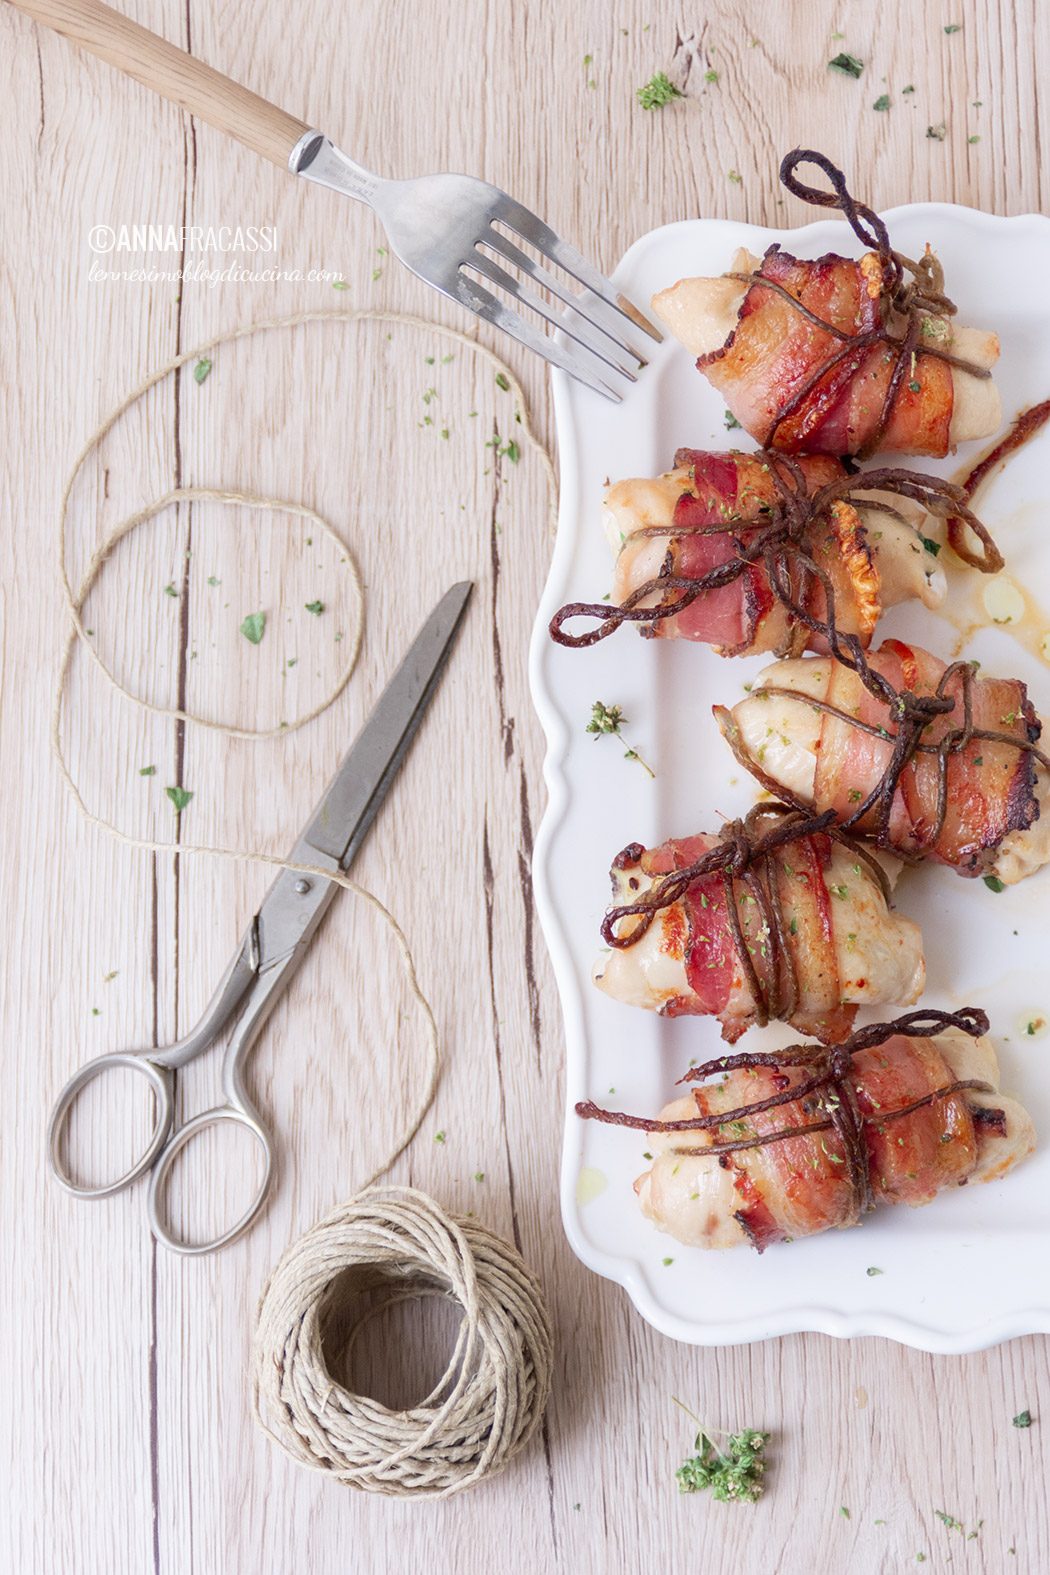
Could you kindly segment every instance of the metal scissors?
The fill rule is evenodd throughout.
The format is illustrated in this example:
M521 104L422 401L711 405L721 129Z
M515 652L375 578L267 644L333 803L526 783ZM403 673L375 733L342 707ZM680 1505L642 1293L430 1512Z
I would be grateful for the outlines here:
M175 1253L200 1256L229 1244L246 1230L265 1204L276 1170L275 1144L248 1092L244 1075L245 1062L275 1003L292 978L339 887L331 881L282 868L250 923L230 966L195 1028L172 1046L104 1054L88 1062L66 1082L51 1111L47 1139L50 1168L62 1187L79 1198L104 1198L122 1191L150 1170L147 1206L150 1227L156 1239ZM288 858L290 863L344 871L352 864L412 742L447 661L472 588L471 581L454 584L432 612L334 776ZM227 1231L201 1243L184 1240L172 1233L165 1216L166 1191L173 1163L185 1146L202 1130L226 1122L250 1131L265 1156L262 1185L244 1214ZM84 1088L101 1074L113 1068L129 1069L146 1078L154 1094L153 1131L147 1148L128 1171L113 1182L93 1187L76 1181L66 1164L64 1142L70 1111ZM222 1065L223 1102L179 1125L175 1119L175 1072L206 1051L229 1025L234 1024Z

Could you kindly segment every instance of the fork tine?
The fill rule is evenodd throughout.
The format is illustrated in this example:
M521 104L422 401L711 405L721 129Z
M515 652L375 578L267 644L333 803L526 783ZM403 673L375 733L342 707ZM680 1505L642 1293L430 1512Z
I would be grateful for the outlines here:
M596 330L587 321L571 322L534 292L525 291L515 278L490 257L476 250L475 255L463 265L481 273L523 305L538 313L554 326L582 345L610 367L632 381L636 381L635 371L619 360L610 347L613 342L607 334L599 340L600 329Z
M620 404L622 397L617 390L606 383L589 368L590 355L585 356L570 346L559 345L553 338L535 329L478 283L460 273L452 289L444 291L474 314L502 329L527 347L610 401Z
M564 241L532 212L509 197L504 197L494 217L497 221L506 223L558 265L577 279L608 305L645 332L657 343L662 342L662 334L627 297L623 296L608 280L573 247Z
M584 301L579 293L560 281L554 274L537 263L497 229L491 226L489 232L478 244L496 251L535 283L545 288L606 334L619 348L627 351L640 367L648 365L647 358L623 338L622 319L624 314L613 308L601 297L596 296Z

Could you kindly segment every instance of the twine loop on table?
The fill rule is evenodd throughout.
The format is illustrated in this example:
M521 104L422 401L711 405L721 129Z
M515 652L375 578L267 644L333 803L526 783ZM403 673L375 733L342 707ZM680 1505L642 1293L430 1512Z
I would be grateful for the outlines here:
M305 504L226 487L176 487L104 532L78 585L68 558L73 491L84 469L113 429L154 388L184 367L259 333L341 325L395 324L430 333L462 346L497 372L516 399L522 443L537 454L546 479L552 526L556 512L557 484L552 458L532 427L524 391L514 372L493 352L459 330L409 314L383 310L306 310L238 326L174 357L145 377L100 422L81 448L63 490L59 512L58 571L67 620L52 705L51 750L63 784L84 820L127 846L154 853L199 854L241 862L254 862L333 882L364 902L385 924L399 956L406 986L422 1024L425 1059L414 1107L405 1114L396 1141L369 1178L371 1182L388 1169L414 1138L434 1098L440 1067L438 1028L431 1005L419 982L411 949L399 922L381 900L344 873L258 849L130 835L86 803L66 756L62 734L66 693L75 651L84 651L108 687L142 709L233 738L258 741L291 734L323 714L343 692L356 666L364 628L365 590L351 547L327 519ZM83 621L84 606L117 544L171 506L200 502L278 512L309 523L333 542L350 579L356 609L345 662L328 693L304 713L270 728L244 727L178 707L155 704L126 687L95 650Z
M384 1187L365 1191L339 1207L287 1248L260 1298L251 1356L254 1413L262 1429L295 1461L362 1490L396 1497L445 1498L501 1471L533 1435L543 1415L551 1387L553 1352L551 1322L540 1286L513 1247L473 1220L447 1215L434 1200L416 1189ZM350 1323L340 1353L345 1359L367 1322L400 1301L437 1296L459 1303L463 1316L446 1372L428 1396L405 1411L392 1410L369 1397L352 1393L332 1376L324 1345L337 1320ZM378 1300L355 1317L351 1303L365 1291L378 1291Z

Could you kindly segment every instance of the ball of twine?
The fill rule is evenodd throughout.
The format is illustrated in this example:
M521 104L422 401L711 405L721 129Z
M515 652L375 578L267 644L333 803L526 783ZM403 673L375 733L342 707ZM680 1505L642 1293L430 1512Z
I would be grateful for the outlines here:
M381 1187L368 1189L340 1207L290 1245L275 1268L260 1300L252 1352L253 1400L257 1421L293 1460L360 1489L399 1497L446 1498L503 1469L537 1429L549 1396L552 1372L552 1330L541 1288L514 1248L473 1220L449 1217L428 1195L411 1188ZM346 1357L366 1323L395 1302L436 1295L458 1302L464 1314L449 1365L431 1394L407 1411L393 1411L369 1397L351 1393L332 1377L325 1354L325 1336L348 1327L340 1353ZM379 1299L362 1311L353 1305L364 1291L379 1291Z

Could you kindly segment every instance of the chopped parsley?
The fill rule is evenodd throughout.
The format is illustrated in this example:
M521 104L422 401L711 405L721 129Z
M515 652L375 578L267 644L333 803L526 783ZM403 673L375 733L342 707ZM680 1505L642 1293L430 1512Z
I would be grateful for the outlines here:
M485 1179L485 1174L482 1170L474 1173L474 1178L475 1182L481 1182Z
M869 1277L874 1277L882 1275L885 1271L879 1267L875 1266L869 1266L866 1270L866 1275Z
M195 793L180 786L167 786L164 791L173 805L176 814L180 814L193 798Z
M988 889L995 893L1002 893L1005 889L1005 883L998 877L994 875L987 875L983 877L984 883Z
M625 742L620 729L626 720L619 706L608 706L600 701L593 702L591 717L586 726L586 732L593 735L597 738L603 735L615 735ZM625 752L625 759L637 761L652 779L656 773L639 754L636 750L628 746Z
M508 457L515 465L520 459L520 448L517 442L513 439L504 444L497 430L495 437L487 442L485 446L495 450L497 458Z
M924 549L933 556L939 555L941 548L941 544L934 540L924 536L920 536Z
M636 91L636 97L641 107L646 110L655 110L683 97L682 91L672 84L665 72L656 72L648 82Z
M970 145L975 144L981 141L980 135L975 134L968 136L967 140Z
M1026 1408L1013 1417L1012 1424L1015 1428L1024 1429L1031 1428L1033 1419L1030 1410Z
M727 174L729 180L737 184L742 184L742 177L736 169L730 169Z
M208 576L207 582L208 586L214 588L219 586L221 582L219 578L213 575Z
M500 390L505 392L510 390L510 384L508 379L503 372L498 372L495 376L495 381L496 385Z
M195 364L193 374L195 382L199 385L205 381L211 372L213 364L211 360L205 357L201 357Z
M945 140L947 133L946 122L942 122L935 125L928 125L926 132L926 138L941 141Z
M446 1135L444 1130L441 1130L434 1134L434 1143L444 1144L446 1140Z
M889 95L884 93L875 100L872 107L876 111L887 111L891 106L891 101Z
M909 95L914 93L915 89L914 85L909 84L902 89L902 95Z
M164 586L164 594L170 598L177 599L179 594L173 582L170 582Z
M727 430L741 429L741 424L730 410L726 409L724 413L724 425Z
M712 84L719 82L719 73L716 69L710 68L704 73L704 82Z
M662 1266L671 1266L674 1261L674 1257L667 1256L662 1259Z
M157 767L153 764L140 768L139 769L139 775L143 777L150 777L156 774Z
M306 610L317 617L325 611L325 604L319 600L315 600L304 604Z
M976 1540L984 1524L983 1520L979 1520L973 1529L967 1532L962 1521L942 1510L934 1510L935 1515L944 1525L948 1531L958 1531L967 1541Z
M861 77L864 67L863 62L856 57L844 52L840 53L828 61L828 68L857 79Z
M257 645L262 641L266 623L266 612L257 612L247 615L242 621L240 627L241 634L253 645Z
M844 1505L840 1505L839 1509L839 1513L841 1517L847 1520L851 1519L850 1511L848 1507Z
M943 30L946 35L952 35L962 30L963 24L952 23L944 26Z

